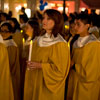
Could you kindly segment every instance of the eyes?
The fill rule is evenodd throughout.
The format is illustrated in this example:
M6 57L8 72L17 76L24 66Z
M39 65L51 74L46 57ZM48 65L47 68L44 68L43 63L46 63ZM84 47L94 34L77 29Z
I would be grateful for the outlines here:
M43 17L43 21L44 19L48 20L51 20L51 18L49 17Z
M53 20L46 14L43 15L43 20Z
M79 22L77 22L77 26L81 27L79 26L81 26Z

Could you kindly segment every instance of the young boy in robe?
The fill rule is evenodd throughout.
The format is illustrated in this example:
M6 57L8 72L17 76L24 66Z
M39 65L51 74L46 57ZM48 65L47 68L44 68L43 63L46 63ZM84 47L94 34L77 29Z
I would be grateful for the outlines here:
M75 69L73 70L72 68L72 73L70 73L69 80L68 89L67 100L98 100L99 91L99 87L100 69L100 51L100 43L97 39L93 34L89 34L88 30L90 25L90 24L89 20L88 15L83 14L79 14L75 27L75 28L80 36L74 43L73 46L72 59L74 66L75 64Z

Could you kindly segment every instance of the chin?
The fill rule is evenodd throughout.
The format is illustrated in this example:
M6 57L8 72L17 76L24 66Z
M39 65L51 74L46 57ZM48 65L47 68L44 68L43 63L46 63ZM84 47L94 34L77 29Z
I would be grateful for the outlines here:
M43 27L44 30L47 30L45 29L47 28Z

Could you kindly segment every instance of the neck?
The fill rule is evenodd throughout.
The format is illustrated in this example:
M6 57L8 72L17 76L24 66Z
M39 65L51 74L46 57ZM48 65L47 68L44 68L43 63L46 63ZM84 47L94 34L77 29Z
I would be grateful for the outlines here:
M80 37L84 37L90 34L88 33L90 32L83 32L85 33L81 33L80 36Z
M52 31L50 30L45 31L49 34L51 34Z
M32 37L32 33L31 34L30 32L29 37Z

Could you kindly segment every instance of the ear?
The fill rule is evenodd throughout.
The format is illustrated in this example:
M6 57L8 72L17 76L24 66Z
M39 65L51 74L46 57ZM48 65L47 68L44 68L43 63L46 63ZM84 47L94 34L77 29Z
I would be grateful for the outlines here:
M87 30L90 26L90 24L86 24Z

